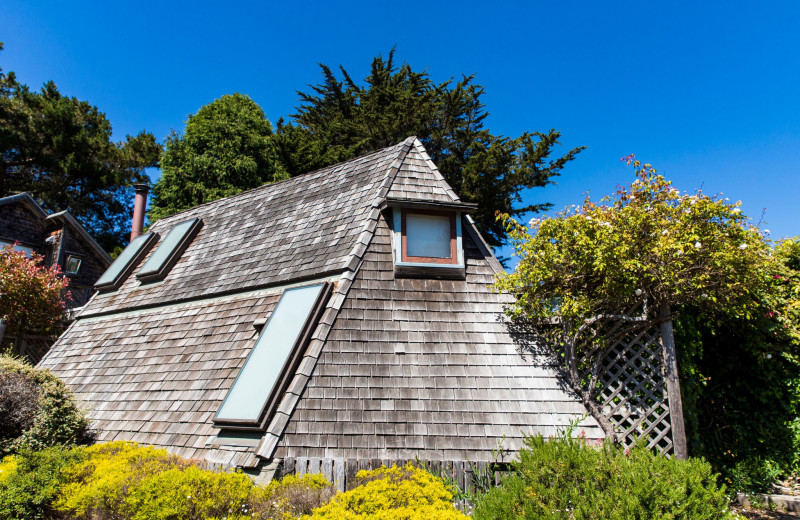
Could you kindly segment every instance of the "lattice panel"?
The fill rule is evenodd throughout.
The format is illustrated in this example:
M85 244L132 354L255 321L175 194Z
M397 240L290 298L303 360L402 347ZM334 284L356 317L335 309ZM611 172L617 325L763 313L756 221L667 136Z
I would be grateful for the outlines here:
M659 324L650 327L630 331L605 351L605 355L598 360L598 382L597 397L607 418L612 422L620 436L621 442L626 446L630 446L643 436L648 440L648 447L664 454L674 453L663 349ZM598 332L598 336L616 330L619 324L605 323ZM584 363L586 381L596 367Z

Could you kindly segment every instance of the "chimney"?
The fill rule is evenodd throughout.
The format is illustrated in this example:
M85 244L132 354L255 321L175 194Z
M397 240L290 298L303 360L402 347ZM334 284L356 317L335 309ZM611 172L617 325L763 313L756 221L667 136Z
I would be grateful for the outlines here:
M132 241L137 237L141 235L143 230L144 224L146 206L149 189L149 186L145 184L134 184L135 193L135 197L132 224L132 229L130 239Z

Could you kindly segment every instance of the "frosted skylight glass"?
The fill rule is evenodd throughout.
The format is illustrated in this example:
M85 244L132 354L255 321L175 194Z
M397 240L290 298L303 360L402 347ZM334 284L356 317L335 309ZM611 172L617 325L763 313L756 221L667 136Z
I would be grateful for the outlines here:
M406 213L406 255L416 257L445 258L451 258L451 220L449 216Z
M150 257L137 274L137 278L151 277L159 275L171 258L176 249L197 223L199 219L192 219L180 223L176 225L171 229L162 242Z
M134 238L105 272L95 284L97 287L114 285L127 267L152 237L153 233L147 233Z
M216 417L216 421L259 421L263 409L274 390L298 340L319 296L324 284L287 289L282 296L223 403Z

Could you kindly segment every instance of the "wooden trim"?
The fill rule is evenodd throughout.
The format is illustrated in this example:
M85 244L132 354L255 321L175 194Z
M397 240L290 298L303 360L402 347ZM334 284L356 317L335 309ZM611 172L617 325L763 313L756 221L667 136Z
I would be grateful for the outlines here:
M401 258L402 262L415 263L442 264L457 264L458 260L457 238L455 214L451 212L436 211L430 210L411 210L401 209ZM450 258L411 256L407 254L407 236L406 217L407 213L422 215L445 216L449 217L450 221Z

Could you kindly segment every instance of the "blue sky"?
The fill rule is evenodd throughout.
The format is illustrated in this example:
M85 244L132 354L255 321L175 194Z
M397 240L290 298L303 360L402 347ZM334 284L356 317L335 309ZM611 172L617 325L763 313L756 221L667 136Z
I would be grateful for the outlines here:
M473 72L486 89L487 125L494 133L515 136L525 131L559 129L564 147L588 146L564 171L556 185L526 193L526 202L554 202L558 208L581 202L586 192L598 199L633 177L618 158L631 153L655 166L682 190L700 189L743 201L744 211L770 231L773 238L800 234L800 10L800 2L672 2L301 2L61 2L5 0L0 5L0 38L5 44L0 66L34 88L52 78L64 94L90 101L107 114L117 139L146 128L161 139L172 129L181 130L187 115L225 93L244 92L258 102L272 122L293 112L298 90L321 79L317 62L344 66L357 78L365 77L371 57L397 47L397 57L418 69L426 69L436 81Z

